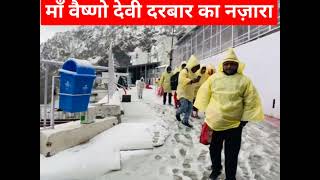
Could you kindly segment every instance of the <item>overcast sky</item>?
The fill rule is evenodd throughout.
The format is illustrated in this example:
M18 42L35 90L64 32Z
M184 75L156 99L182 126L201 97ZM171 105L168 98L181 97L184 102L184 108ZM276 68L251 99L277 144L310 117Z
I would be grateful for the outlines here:
M75 28L79 26L40 26L40 43L44 42L50 38L57 32L62 32L70 30Z

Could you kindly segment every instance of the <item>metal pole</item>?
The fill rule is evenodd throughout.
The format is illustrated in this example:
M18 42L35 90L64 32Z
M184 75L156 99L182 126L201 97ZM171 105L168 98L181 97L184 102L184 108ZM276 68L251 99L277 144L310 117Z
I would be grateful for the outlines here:
M147 64L145 64L145 82L147 78Z
M51 96L51 109L50 114L51 116L50 121L50 125L53 130L54 128L54 96L55 82L54 80L55 76L52 76Z
M51 118L50 125L53 130L54 128L54 110L55 98L54 94L55 86L55 78L60 76L52 76L52 82L51 97L51 113L50 111L51 115Z
M250 25L248 25L248 43L250 39Z
M222 41L221 43L222 37L221 39L222 30L222 26L220 24L219 28L220 27L219 37L220 35L219 39L220 38L219 47L220 49L219 50L219 54L221 51L221 47Z
M234 45L234 28L231 24L232 32L232 38L231 36L232 45L231 45L233 49Z
M173 65L172 64L172 60L173 50L173 45L174 31L174 26L172 26L172 40L170 54L170 59L169 66Z
M44 106L45 104L44 111L44 119L43 124L44 122L43 126L44 128L46 127L47 117L48 117L47 114L47 99L48 83L48 74L49 66L45 65L45 80L44 84L45 82L44 91Z
M203 32L201 32L202 34L202 39L201 43L202 47L200 58L201 59L203 59L203 55L204 45L204 37L205 39L204 34L204 26L201 31Z
M110 95L109 97L109 92L107 93L108 97L108 103L109 105ZM107 83L106 87L107 86L108 91L109 91L109 87Z

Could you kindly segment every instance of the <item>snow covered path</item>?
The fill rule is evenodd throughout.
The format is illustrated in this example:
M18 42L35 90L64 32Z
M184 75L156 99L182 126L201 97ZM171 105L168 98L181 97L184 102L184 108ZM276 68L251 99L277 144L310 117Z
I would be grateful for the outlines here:
M143 99L137 99L135 87L128 92L132 95L132 102L123 104L125 112L122 122L129 123L146 123L155 122L160 124L164 128L154 133L154 141L165 140L164 145L152 150L121 151L121 170L110 172L99 178L99 180L188 180L207 180L210 173L210 168L211 164L208 147L199 143L200 130L203 120L191 119L191 123L195 126L193 129L187 128L175 120L175 109L171 106L162 106L162 98L155 96L155 90L145 89ZM237 175L237 180L276 180L280 179L280 127L274 127L267 122L263 122L258 124L249 123L243 130L242 146L240 151ZM222 152L222 161L224 165L224 156ZM224 180L224 171L220 178ZM167 138L165 133L169 133Z

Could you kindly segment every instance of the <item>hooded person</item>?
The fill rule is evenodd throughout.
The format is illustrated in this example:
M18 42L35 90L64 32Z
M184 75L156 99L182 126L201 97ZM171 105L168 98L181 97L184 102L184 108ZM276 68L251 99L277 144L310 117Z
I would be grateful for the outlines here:
M166 71L162 73L160 80L160 85L163 89L164 90L163 99L163 104L164 106L166 104L167 94L168 96L169 105L173 105L171 103L171 97L172 95L171 90L172 92L171 87L171 81L170 81L172 74L172 70L170 66L167 66Z
M210 64L206 66L207 68L207 72L205 73L209 76L213 75L216 71L214 67L214 65Z
M186 67L187 63L186 61L182 61L179 68L179 72Z
M225 163L225 169L226 179L231 180L235 179L236 175L238 156L240 150L242 131L247 122L258 122L264 120L264 114L259 95L251 80L243 74L243 72L245 65L239 61L233 49L229 49L225 57L219 65L218 70L214 75L209 77L207 81L201 86L198 92L194 106L200 110L205 112L205 122L213 132L210 148L210 155L212 163L212 172L210 176L211 179L217 179L221 172L222 167L221 162L221 153L224 141Z
M142 99L143 91L143 90L145 86L144 78L142 77L141 76L140 81L139 79L136 83L137 92L139 100L140 99Z
M196 85L196 83L200 81L200 76L195 75L197 71L200 67L199 61L193 54L189 59L185 68L181 70L180 74L179 75L177 91L177 97L179 100L180 106L178 110L176 112L176 119L181 122L181 118L180 115L184 112L184 116L182 122L185 126L192 128L193 127L189 122L189 118L192 112L192 104L194 97L194 92Z
M196 75L201 77L198 83L196 83L193 102L194 104L195 100L195 99L198 91L201 85L208 79L209 75L207 71L207 67L205 65L201 65L200 69L196 72ZM198 110L197 108L193 106L193 111L195 112L195 116L192 111L191 117L192 115L192 117L200 119L200 117L198 115Z
M176 110L179 106L179 101L177 97L177 92L176 92L178 84L178 80L180 71L185 68L186 64L187 64L186 61L182 61L179 67L176 67L173 73L173 76L171 78L171 87L173 91L174 89L174 103Z

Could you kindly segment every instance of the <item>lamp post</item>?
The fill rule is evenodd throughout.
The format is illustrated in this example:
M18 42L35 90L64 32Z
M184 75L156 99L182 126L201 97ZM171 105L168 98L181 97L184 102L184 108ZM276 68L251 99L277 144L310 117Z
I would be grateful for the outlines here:
M169 56L170 54L170 59L169 66L173 65L172 64L173 54L173 45L174 31L174 26L172 26L172 31L171 38L172 36L171 48L170 52Z

